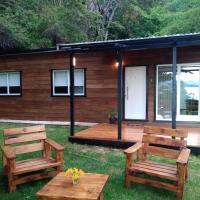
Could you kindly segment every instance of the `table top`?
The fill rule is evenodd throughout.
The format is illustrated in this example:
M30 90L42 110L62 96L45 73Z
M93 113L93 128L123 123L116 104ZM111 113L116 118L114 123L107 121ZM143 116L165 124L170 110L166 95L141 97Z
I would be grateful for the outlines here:
M56 176L49 182L39 191L35 194L39 197L45 197L46 199L50 198L55 199L66 199L93 200L97 200L99 197L104 187L108 180L109 176L104 174L100 174L86 173L82 176L80 177L79 182L77 185L73 185L70 177L66 177L64 172L61 172Z

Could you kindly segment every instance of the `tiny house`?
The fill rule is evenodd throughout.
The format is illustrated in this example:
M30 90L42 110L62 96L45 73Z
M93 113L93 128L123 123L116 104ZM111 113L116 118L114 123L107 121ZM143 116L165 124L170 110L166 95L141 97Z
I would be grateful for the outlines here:
M58 44L56 48L32 50L21 52L5 52L0 55L0 121L67 122L73 117L76 122L83 123L94 123L107 122L109 111L114 110L118 111L119 121L128 121L148 123L161 122L171 122L198 123L200 119L200 34L193 34L177 35L121 40L68 44ZM72 64L74 68L73 73L73 98L71 98L71 77L70 67ZM73 107L73 113L69 110ZM73 55L72 61L69 59Z

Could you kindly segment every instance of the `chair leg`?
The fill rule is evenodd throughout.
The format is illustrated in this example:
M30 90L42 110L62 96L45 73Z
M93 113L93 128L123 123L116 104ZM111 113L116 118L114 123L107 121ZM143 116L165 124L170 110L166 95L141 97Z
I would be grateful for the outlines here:
M186 183L188 179L188 172L189 174L188 169L188 165L186 168L185 181Z
M63 152L61 151L62 152L57 152L56 155L56 160L57 162L61 162L61 163L57 168L57 172L59 172L64 171L64 167L63 156Z
M184 191L184 187L181 187L176 193L176 195L177 199L178 199L182 200L183 198Z
M187 173L187 169L186 165L184 165L180 164L179 166L178 164L178 171L179 175L178 178L179 176L178 185L178 189L176 193L177 199L181 199L183 198L184 190L184 186L186 181Z
M13 175L9 173L8 177L9 191L10 192L15 192L16 190L16 186L15 182L14 175Z
M5 156L3 156L3 172L2 170L3 174L2 172L3 176L5 176L7 175L7 161Z
M130 177L131 176L127 175L125 177L125 184L127 188L131 188L131 182Z

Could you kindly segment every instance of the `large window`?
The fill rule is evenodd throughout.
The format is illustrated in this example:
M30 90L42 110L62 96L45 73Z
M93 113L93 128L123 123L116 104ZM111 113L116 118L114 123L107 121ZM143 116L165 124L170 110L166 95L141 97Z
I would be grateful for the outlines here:
M200 96L200 64L177 64L177 73L176 77L177 83L177 120L182 121L200 121L200 108L199 104ZM173 95L172 88L172 65L161 65L157 67L157 80L156 113L156 120L171 120L171 115L172 93Z
M21 95L21 87L20 76L20 72L0 72L0 96L4 96L11 95L9 96Z
M53 91L53 95L56 96L65 96L70 95L70 74L69 70L53 70ZM75 69L74 72L74 94L78 96L84 96L85 94L85 74L84 69Z

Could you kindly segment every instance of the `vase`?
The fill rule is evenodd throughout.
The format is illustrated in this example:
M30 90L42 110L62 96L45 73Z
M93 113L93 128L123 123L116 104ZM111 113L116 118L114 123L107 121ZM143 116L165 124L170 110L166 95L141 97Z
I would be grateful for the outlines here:
M79 183L79 179L74 179L76 180L72 180L73 185L77 185Z

